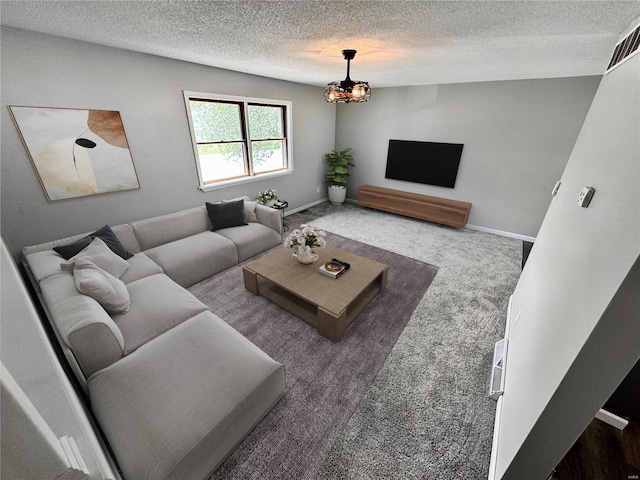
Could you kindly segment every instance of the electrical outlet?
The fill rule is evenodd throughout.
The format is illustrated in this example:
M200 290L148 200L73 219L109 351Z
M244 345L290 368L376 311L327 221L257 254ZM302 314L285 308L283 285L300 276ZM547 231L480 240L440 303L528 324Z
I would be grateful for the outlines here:
M317 193L320 193L320 186L318 186L317 189Z
M595 192L595 189L589 186L585 186L581 191L579 195L578 201L578 205L584 208L588 207L593 196Z

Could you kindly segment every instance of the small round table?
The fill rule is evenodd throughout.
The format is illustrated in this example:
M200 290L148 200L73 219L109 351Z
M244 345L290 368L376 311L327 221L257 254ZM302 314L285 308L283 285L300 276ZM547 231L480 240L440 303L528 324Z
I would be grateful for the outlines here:
M288 226L285 222L285 217L284 212L285 210L288 206L288 201L279 199L270 207L281 211L281 215L283 231L288 231Z

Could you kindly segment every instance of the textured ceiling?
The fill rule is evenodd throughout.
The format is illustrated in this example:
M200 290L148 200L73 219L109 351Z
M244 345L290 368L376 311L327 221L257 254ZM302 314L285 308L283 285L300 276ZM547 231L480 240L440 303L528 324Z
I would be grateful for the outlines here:
M341 54L341 49L355 49L359 52L351 63L351 78L368 82L375 87L515 79L596 75L604 72L618 36L640 13L640 1L303 1L4 1L0 3L1 24L9 26L264 76L315 85L345 78L346 63Z

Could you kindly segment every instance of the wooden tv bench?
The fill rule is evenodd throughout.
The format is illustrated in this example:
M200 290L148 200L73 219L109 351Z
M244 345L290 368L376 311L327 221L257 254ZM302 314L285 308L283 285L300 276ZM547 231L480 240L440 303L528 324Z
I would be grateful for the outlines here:
M423 195L368 185L359 187L358 205L411 217L460 228L466 225L472 204L471 203Z

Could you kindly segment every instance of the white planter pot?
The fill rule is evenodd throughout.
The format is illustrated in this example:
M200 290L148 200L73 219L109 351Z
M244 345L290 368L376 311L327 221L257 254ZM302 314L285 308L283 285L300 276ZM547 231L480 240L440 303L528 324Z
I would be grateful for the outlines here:
M346 196L346 187L339 185L330 185L328 188L328 195L330 203L337 206L342 204L345 200Z

